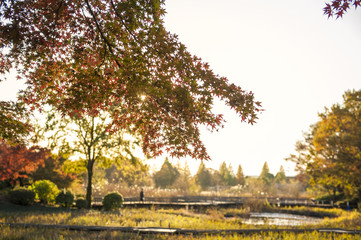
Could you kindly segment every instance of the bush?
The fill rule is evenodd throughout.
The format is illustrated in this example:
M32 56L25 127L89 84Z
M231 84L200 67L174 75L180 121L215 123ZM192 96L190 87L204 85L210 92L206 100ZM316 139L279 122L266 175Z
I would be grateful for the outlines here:
M24 188L19 188L9 192L10 201L15 204L24 205L30 205L34 203L35 195L35 193L31 190Z
M75 204L77 208L82 209L80 208L85 208L87 207L87 203L86 199L82 198L80 198L76 200Z
M107 211L110 210L121 208L123 203L123 196L117 192L113 192L108 194L104 197L102 202L103 204L103 209Z
M253 212L260 212L269 210L272 208L268 201L265 199L249 198L244 204L244 208L248 209Z
M56 185L52 182L48 180L40 180L38 181L37 181L30 186L30 189L34 191L36 195L36 199L39 199L41 203L46 203L44 204L50 203L54 203L55 201L55 199L59 191Z
M330 202L333 201L335 202L345 200L346 197L344 193L337 193L335 196L333 195L328 194L324 195L321 196L316 198L316 200L320 201L324 200L322 201L326 201Z
M57 196L55 200L56 203L64 207L71 207L73 204L74 200L74 196L72 192L68 190L67 191L63 190Z
M5 189L10 187L10 186L9 182L5 181L0 181L0 190Z

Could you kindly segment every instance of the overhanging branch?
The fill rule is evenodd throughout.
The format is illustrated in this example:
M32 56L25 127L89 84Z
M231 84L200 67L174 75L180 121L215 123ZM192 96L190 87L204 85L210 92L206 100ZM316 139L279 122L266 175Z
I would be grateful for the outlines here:
M85 0L85 2L89 11L92 16L92 17L101 36L101 37L108 47L109 50L111 54L115 57L114 59L116 63L119 68L122 68L122 66L116 58L114 53L112 44L110 43L104 34L94 13L90 5L88 0Z
M115 7L115 5L113 1L114 0L111 0L111 4L114 11L116 15L121 21L122 25L124 26L126 30L133 38L137 43L138 41L138 39L136 37L130 30L125 23L123 18L122 17L117 11Z

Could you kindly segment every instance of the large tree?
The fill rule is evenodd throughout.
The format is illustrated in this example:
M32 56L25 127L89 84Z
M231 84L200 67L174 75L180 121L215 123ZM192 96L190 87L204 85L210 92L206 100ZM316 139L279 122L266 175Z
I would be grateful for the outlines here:
M164 7L164 0L131 0L127 1L113 0L1 0L0 4L0 73L5 73L14 68L19 68L19 77L26 78L28 87L23 97L24 101L39 109L46 103L56 107L63 115L78 116L96 116L101 112L116 107L118 111L112 111L113 129L129 128L132 133L142 136L143 151L146 155L157 156L166 150L171 156L182 157L187 155L200 159L210 159L200 138L199 125L205 125L211 130L217 129L223 125L222 114L214 113L212 107L214 99L218 98L238 113L242 121L254 123L260 110L260 103L255 101L252 92L247 92L230 82L225 78L217 75L199 58L190 54L184 45L178 41L177 36L166 31L163 25Z
M295 161L300 168L303 166L306 172L311 178L311 183L321 185L332 194L335 196L336 192L345 190L356 194L361 198L361 108L361 90L357 91L353 90L345 93L343 97L343 103L334 105L330 108L326 108L324 113L319 114L320 120L315 124L311 126L311 130L306 136L304 142L298 142L299 155L292 155L289 159Z
M96 164L106 167L111 167L112 164L121 165L137 164L139 160L133 153L135 146L139 143L135 136L131 135L124 129L112 130L113 121L110 117L109 113L103 112L97 117L93 116L86 116L80 117L76 115L72 117L60 116L53 111L49 111L46 120L42 127L37 127L42 131L38 131L34 138L38 141L47 141L49 148L59 151L59 154L64 154L76 161L80 168L86 169L87 177L86 198L89 209L91 207L92 191L94 169Z
M311 173L321 181L326 179L326 182L335 186L342 185L346 186L350 185L361 199L361 90L357 91L353 90L345 93L343 97L344 100L342 104L335 104L330 109L326 109L324 113L320 114L320 120L315 126L313 133L313 142L315 150L313 157L313 162L309 166Z

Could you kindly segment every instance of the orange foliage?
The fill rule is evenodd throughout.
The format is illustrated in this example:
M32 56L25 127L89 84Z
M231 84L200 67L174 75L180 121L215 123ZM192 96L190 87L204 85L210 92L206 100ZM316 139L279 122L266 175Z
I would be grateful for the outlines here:
M47 149L35 146L28 148L24 145L18 145L14 146L7 144L5 140L0 140L0 181L9 180L11 184L14 184L17 179L22 178L28 178L28 175L37 169L39 165L44 165L44 159L48 156L49 152Z

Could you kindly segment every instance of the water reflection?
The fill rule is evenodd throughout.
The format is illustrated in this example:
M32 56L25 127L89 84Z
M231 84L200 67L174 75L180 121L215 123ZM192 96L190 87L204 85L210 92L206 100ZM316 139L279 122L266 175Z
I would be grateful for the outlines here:
M242 218L243 223L247 224L256 225L267 225L288 226L295 226L307 224L315 224L319 223L322 219L313 217L310 217L298 215L282 213L270 213L265 212L261 213L252 213L250 214L250 218Z

